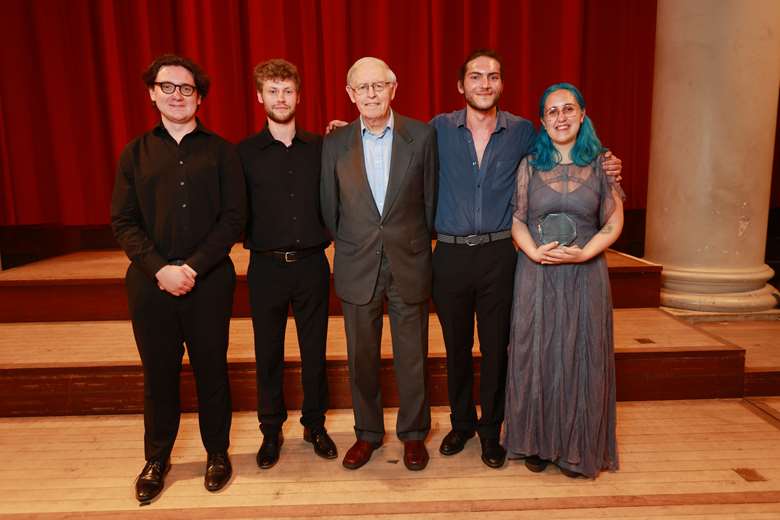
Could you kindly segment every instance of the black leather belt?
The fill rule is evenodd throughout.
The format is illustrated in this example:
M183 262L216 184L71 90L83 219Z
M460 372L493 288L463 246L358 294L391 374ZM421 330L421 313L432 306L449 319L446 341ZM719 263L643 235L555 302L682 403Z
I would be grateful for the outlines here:
M323 251L323 248L319 247L315 247L298 250L282 251L275 250L271 251L253 251L257 254L274 258L285 263L292 263Z
M506 239L511 237L511 230L505 230L497 232L482 234L476 234L465 236L456 236L441 234L437 234L437 241L448 244L453 244L473 246L484 244L500 240Z

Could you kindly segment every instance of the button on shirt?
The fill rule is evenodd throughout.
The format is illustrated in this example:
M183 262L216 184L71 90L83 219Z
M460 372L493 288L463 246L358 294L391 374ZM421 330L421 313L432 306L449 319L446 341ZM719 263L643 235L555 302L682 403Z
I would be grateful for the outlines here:
M178 143L173 139L162 124L130 142L121 153L112 197L111 212L112 229L117 240L132 262L137 263L150 278L172 260L183 260L202 276L229 254L231 247L240 237L245 221L245 191L240 161L233 145L205 128L198 122L197 127Z
M380 215L382 215L389 177L389 172L393 138L393 116L391 112L386 126L382 133L377 135L370 132L363 122L361 116L360 120L363 150L365 166L368 180L376 206Z
M481 165L477 160L476 150L471 132L466 126L466 109L438 115L430 123L437 131L439 158L438 200L435 219L435 228L438 233L457 236L495 232L511 228L516 186L516 173L520 160L530 152L535 136L535 130L529 121L504 111L498 111L496 126L484 151Z
M279 250L295 250L327 245L329 238L321 217L319 192L320 184L322 138L318 135L298 130L289 147L274 138L268 128L247 138L237 146L245 176L250 210L245 245L247 249L260 251Z

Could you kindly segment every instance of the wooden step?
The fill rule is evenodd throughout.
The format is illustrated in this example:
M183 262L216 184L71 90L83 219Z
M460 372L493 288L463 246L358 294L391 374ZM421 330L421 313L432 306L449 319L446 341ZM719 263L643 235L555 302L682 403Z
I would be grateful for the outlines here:
M124 278L129 262L121 251L83 251L36 262L0 272L0 323L48 321L128 320L128 313ZM660 282L661 266L611 250L607 252L614 307L619 308L658 307L660 300ZM234 301L233 315L237 317L249 317L248 293L246 275L250 254L238 243L231 252L238 277ZM334 292L331 288L330 315L341 315L341 306ZM332 261L332 247L327 250L328 258Z
M100 321L96 322L67 322L0 324L0 396L0 416L136 413L142 410L143 376L129 321ZM618 399L627 400L741 397L743 390L744 350L723 342L657 309L617 309L615 313L615 335ZM253 339L250 319L237 318L232 321L229 355L229 365L234 408L238 410L254 410L256 405ZM332 408L351 407L343 318L335 315L329 321L327 367ZM428 372L431 404L446 405L446 359L438 320L432 314L429 332ZM300 367L294 323L289 320L285 345L285 397L288 408L297 409L301 407ZM386 317L382 348L382 393L387 406L397 406L398 400L394 377L388 321ZM191 370L185 359L182 381L182 406L187 410L197 409ZM475 389L479 379L479 353L475 344Z

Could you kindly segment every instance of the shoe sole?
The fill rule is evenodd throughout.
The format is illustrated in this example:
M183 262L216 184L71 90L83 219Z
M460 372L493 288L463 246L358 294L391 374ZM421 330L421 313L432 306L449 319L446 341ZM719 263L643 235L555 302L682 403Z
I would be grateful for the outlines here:
M407 469L411 471L420 471L426 468L429 461L430 460L425 460L425 462L421 464L410 464L405 460L404 459L404 464Z
M489 462L483 455L481 459L484 464L489 467L493 469L498 469L505 465L505 459L501 461L501 462L497 464Z
M540 473L544 471L547 467L547 464L540 465L536 465L530 464L526 462L525 465L527 469L535 473Z

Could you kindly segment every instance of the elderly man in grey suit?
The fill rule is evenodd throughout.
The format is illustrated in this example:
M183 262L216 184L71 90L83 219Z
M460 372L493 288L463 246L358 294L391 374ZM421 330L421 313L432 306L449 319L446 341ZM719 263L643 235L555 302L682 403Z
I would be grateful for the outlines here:
M335 242L334 275L335 290L342 302L347 341L351 388L357 440L344 456L343 465L354 470L368 462L374 450L381 446L384 429L379 377L383 306L386 299L392 335L394 366L400 399L396 428L397 435L404 444L404 463L409 470L423 470L429 459L424 442L430 427L430 409L425 381L428 329L428 301L431 289L431 234L433 226L437 164L435 130L423 123L400 115L389 108L397 88L395 75L383 61L367 56L354 63L347 74L347 93L360 112L360 118L330 133L324 140L321 185L321 202L324 220Z

